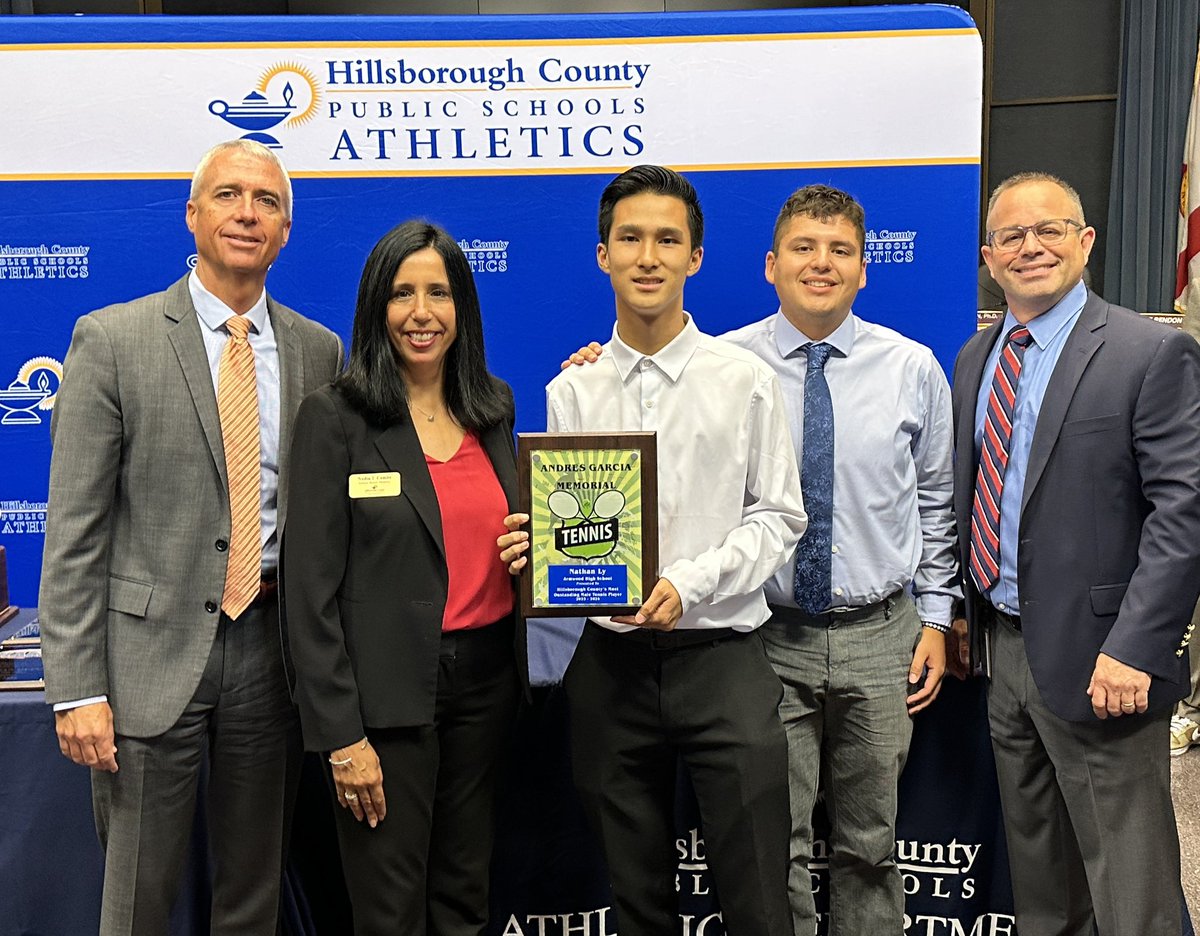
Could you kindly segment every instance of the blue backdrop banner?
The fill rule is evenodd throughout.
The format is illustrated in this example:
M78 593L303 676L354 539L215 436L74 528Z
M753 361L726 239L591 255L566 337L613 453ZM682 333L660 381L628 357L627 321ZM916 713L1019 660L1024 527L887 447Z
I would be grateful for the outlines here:
M35 604L46 511L50 416L73 324L86 311L168 287L196 261L183 214L191 171L202 152L223 139L246 135L276 148L295 180L295 227L268 281L272 295L348 337L358 275L370 246L398 221L423 216L449 229L467 252L479 284L490 364L516 391L519 430L544 429L544 386L568 351L611 334L614 300L595 259L597 201L606 181L631 164L662 163L686 172L698 188L707 220L704 266L688 287L688 307L702 329L715 335L765 316L778 307L763 270L778 206L799 185L822 181L851 191L866 206L868 280L854 311L930 345L945 367L975 325L982 57L979 37L965 12L946 6L705 14L524 17L338 18L0 17L0 328L0 544L7 548L13 602ZM901 846L911 908L910 934L1010 933L1005 861L996 840L995 794L978 687L967 686L958 706L922 717L905 786L926 798L915 811L907 804ZM554 901L545 889L512 885L512 905L494 921L498 933L607 932L599 903L575 903L563 881ZM716 936L694 823L681 818L680 889L699 901L686 931ZM554 633L533 650L554 660ZM965 797L970 806L948 807L948 792ZM537 917L565 913L557 930Z

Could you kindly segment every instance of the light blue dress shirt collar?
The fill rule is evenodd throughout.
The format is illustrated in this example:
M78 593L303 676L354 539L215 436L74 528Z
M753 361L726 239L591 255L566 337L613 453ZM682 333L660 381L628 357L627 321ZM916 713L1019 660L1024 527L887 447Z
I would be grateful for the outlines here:
M1073 323L1086 302L1088 290L1081 280L1056 304L1044 313L1031 320L1026 326L1030 332L1037 347L1044 352L1068 324ZM1009 310L1003 321L1003 335L1007 335L1013 328L1020 324ZM992 356L998 358L1001 337L993 351ZM992 371L988 370L986 375L990 381Z
M188 278L189 291L197 314L205 325L212 331L223 330L226 321L234 314L233 310L204 286L194 270ZM264 331L267 314L266 293L264 289L255 303L244 315L251 323L254 332L261 335Z
M809 343L820 343L801 332L779 309L776 317L775 328L775 339L780 356L785 359L791 357L800 349ZM855 316L851 310L834 332L820 341L831 345L840 356L848 358L854 343L857 330Z

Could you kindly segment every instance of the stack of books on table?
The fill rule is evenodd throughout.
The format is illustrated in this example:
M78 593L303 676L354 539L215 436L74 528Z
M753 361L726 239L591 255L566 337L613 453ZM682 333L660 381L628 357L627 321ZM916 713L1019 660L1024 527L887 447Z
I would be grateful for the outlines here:
M42 689L44 685L40 640L40 627L35 613L27 611L18 614L11 620L0 627L0 690L17 689Z

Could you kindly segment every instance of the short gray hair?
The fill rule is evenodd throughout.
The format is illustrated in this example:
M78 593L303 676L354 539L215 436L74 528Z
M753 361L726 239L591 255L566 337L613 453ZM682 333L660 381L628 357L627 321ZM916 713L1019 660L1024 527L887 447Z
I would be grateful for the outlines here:
M1048 172L1038 171L1027 171L1012 175L999 183L993 191L988 201L985 219L990 216L998 197L1006 191L1019 185L1038 182L1050 183L1059 187L1068 197L1078 215L1077 219L1081 225L1087 226L1082 203L1080 197L1074 188L1061 178Z
M217 143L204 154L197 165L192 177L189 200L196 200L200 193L200 185L213 159L226 152L239 151L248 156L270 162L278 169L284 181L284 189L282 193L284 217L290 221L292 217L293 194L289 175L279 156L271 149L256 141L240 138Z

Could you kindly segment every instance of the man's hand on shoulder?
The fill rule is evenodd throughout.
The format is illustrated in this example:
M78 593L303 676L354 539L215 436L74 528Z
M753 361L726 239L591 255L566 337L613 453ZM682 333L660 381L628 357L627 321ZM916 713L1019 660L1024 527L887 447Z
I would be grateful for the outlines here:
M1148 694L1151 678L1148 674L1100 652L1087 690L1095 716L1104 719L1144 713L1148 707Z
M95 769L116 773L117 768L115 740L112 711L108 701L103 701L55 712L56 729L61 752L75 763Z
M599 360L602 350L602 345L593 341L572 354L560 364L560 369L564 370L573 365L580 366L587 363L594 363Z
M675 587L666 578L660 578L649 596L635 615L616 616L612 618L613 623L630 624L654 630L669 631L674 629L682 614L682 601Z

